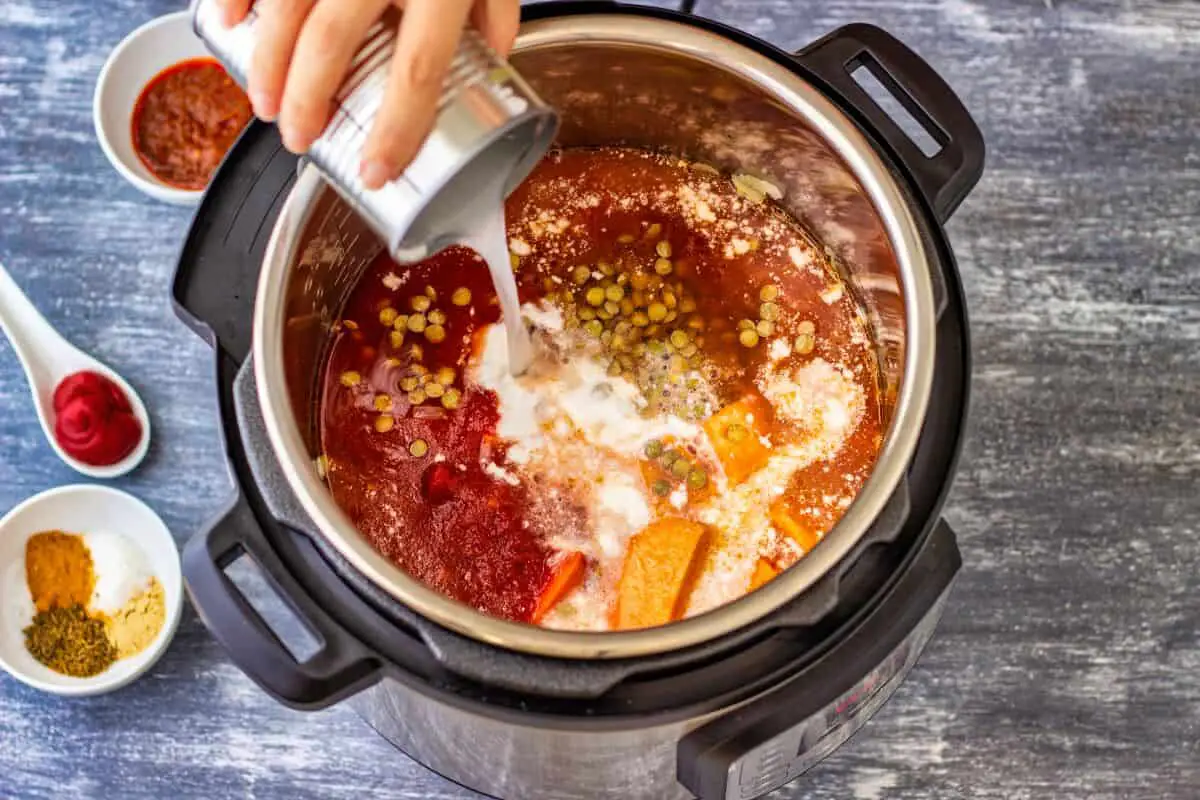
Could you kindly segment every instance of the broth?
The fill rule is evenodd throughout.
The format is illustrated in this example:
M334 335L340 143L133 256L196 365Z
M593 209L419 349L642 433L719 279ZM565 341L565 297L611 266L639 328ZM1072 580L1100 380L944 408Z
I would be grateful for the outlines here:
M523 308L539 343L539 356L526 376L509 375L497 299L482 258L464 247L453 248L405 269L382 256L364 272L332 332L318 413L322 471L336 500L379 552L429 586L491 615L564 629L603 630L652 626L708 610L756 588L804 556L838 520L869 474L882 442L876 363L864 316L817 244L767 197L774 187L719 175L710 168L633 149L572 149L548 156L506 202L508 245Z

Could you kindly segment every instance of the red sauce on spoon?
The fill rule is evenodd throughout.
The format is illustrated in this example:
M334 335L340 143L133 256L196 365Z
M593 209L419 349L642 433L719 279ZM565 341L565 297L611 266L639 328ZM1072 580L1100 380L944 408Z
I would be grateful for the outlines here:
M129 400L120 387L106 377L94 372L84 371L69 375L60 382L54 392L53 405L56 416L54 430L55 439L65 452L80 462L97 467L110 466L121 461L137 447L143 435L142 425L135 415Z

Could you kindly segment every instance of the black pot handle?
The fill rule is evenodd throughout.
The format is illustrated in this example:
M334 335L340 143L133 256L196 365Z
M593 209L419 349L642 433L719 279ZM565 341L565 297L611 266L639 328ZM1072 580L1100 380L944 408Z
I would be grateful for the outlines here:
M228 653L233 662L266 692L287 706L307 711L325 708L377 682L382 670L377 656L326 616L292 577L269 546L245 496L239 491L236 498L223 510L211 526L192 537L183 550L182 563L188 594L204 623ZM254 560L278 597L286 603L317 642L317 651L302 661L296 660L224 571L244 554Z
M794 55L798 61L838 94L867 121L892 148L941 222L948 220L982 175L986 148L980 130L952 89L924 60L892 35L874 26L858 23L839 28ZM866 67L941 147L937 153L927 156L857 82L851 74L861 67Z

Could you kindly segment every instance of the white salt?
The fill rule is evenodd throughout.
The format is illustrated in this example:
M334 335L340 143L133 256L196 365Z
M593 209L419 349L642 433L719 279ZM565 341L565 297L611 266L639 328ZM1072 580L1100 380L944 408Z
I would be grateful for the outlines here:
M90 604L91 609L108 613L115 613L125 606L131 599L144 590L154 576L141 550L130 539L118 533L107 530L83 534L84 542L91 554L96 581Z

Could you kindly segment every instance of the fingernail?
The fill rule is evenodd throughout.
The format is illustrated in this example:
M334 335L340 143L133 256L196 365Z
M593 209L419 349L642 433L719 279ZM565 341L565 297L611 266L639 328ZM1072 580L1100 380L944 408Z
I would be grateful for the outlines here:
M268 122L274 122L277 115L277 112L272 103L269 94L261 90L256 90L252 89L249 94L250 100L255 113L261 120Z
M280 124L280 134L286 149L295 154L303 154L307 149L308 144L297 129L293 126L285 124Z
M363 162L360 166L360 176L366 188L374 190L380 188L389 180L390 176L389 171L383 163L375 159L370 159Z

